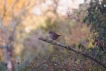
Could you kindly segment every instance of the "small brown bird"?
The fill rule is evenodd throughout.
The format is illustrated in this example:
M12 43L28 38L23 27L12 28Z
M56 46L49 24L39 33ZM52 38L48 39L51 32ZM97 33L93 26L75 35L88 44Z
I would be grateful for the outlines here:
M49 35L52 40L54 40L58 39L59 36L62 36L55 33L56 32L50 31L49 34L51 35Z

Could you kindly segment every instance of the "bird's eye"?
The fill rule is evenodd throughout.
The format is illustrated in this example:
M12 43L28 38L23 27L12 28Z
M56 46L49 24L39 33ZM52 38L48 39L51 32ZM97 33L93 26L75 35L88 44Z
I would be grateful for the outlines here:
M53 33L51 31L48 33Z

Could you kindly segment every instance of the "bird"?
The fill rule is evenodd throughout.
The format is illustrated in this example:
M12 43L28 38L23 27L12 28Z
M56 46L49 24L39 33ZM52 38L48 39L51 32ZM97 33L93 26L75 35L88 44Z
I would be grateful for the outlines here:
M57 38L60 36L62 35L59 35L56 33L52 31L49 32L49 37L53 40L59 39Z

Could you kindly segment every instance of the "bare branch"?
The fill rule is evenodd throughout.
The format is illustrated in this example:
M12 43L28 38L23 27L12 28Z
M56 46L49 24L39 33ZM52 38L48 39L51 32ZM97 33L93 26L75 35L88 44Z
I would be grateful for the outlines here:
M12 17L14 17L14 7L18 0L15 0L14 3L13 2L11 9L12 7Z
M5 16L6 10L6 0L4 0L4 7L3 11L4 9L2 17L0 19L0 27L6 36L7 41L8 40L9 34L6 28L3 24L3 20Z
M14 41L14 37L16 30L17 27L19 23L17 22L13 24L15 24L15 26L13 28L12 32L9 38L10 38L10 42L13 41ZM15 21L17 20L15 19L14 19Z
M28 7L30 4L30 0L28 0L25 7Z
M6 11L6 0L4 0L4 6L2 7L4 7L3 11L4 9L3 14L1 19L3 19L5 15Z
M24 13L25 13L28 8L29 4L30 6L30 1L32 0L28 0L28 1L23 9L19 12L18 12L16 16L20 16Z
M87 53L86 53L79 51L73 47L72 46L68 46L60 43L54 42L51 40L45 39L41 37L38 39L46 42L49 43L53 44L51 45L56 45L67 49L68 50L73 51L78 54L83 55L83 56L88 58L92 60L100 65L106 69L106 65L97 59L93 57Z
M9 37L9 35L8 30L7 32L5 25L4 27L1 17L0 20L0 27L6 36L7 41Z

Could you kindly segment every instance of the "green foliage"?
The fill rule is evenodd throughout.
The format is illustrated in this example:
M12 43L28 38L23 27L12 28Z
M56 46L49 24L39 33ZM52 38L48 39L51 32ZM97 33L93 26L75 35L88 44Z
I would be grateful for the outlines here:
M0 63L0 71L6 71L6 67L5 63L1 62Z
M92 39L95 41L92 43L96 43L92 45L95 45L93 48L89 49L92 56L94 56L94 57L99 59L103 61L102 62L104 62L105 64L106 61L104 61L106 59L105 55L106 57L106 32L105 34L106 30L106 8L105 4L106 6L106 1L104 0L101 2L97 0L93 1L91 0L90 5L89 3L89 8L86 10L88 10L88 14L87 15L83 21L89 26L91 27L90 31L91 29L91 34L89 35L93 35L92 36L91 40ZM96 34L96 35L93 34L97 33Z
M103 0L102 4L98 4L100 3L96 0L97 1L93 2L91 0L90 7L88 9L88 15L85 17L84 22L89 26L91 26L92 32L97 32L99 36L95 38L99 38L105 42L106 40L106 32L105 34L106 28L106 23L105 25L106 20L104 19L106 19L106 15L105 10L106 12L105 7L104 2L105 4L104 0ZM102 8L103 12L101 10Z

